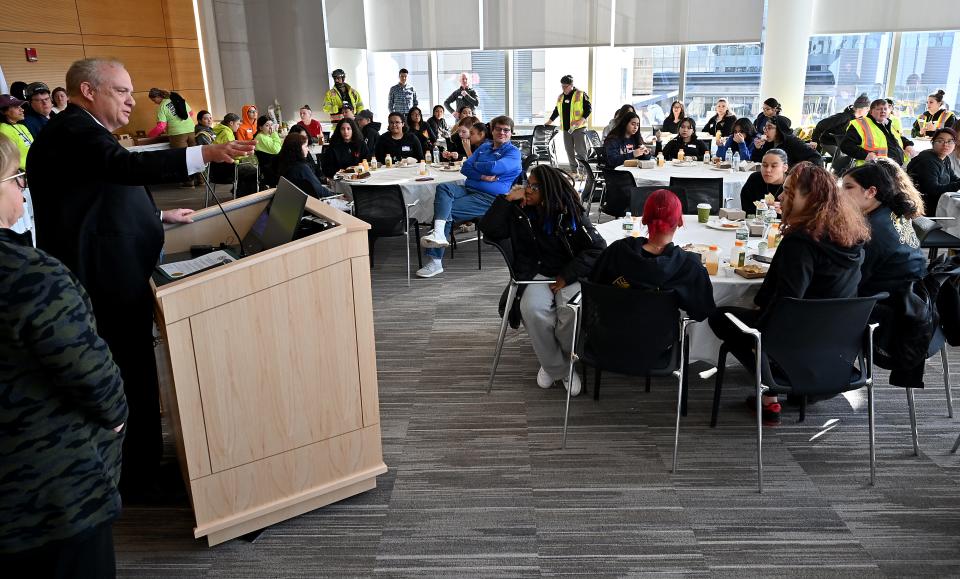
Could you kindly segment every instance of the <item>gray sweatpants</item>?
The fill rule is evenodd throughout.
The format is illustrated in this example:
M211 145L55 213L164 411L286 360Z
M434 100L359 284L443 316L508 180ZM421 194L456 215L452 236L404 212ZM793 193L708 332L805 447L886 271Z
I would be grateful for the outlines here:
M574 283L563 288L554 295L547 284L538 284L527 286L521 298L520 307L524 326L531 339L534 350L541 365L553 380L565 379L568 374L570 348L574 330L573 325L574 319L573 312L565 305L580 289L580 283ZM549 279L538 274L535 279Z
M576 171L577 165L575 160L575 156L579 156L585 159L587 158L587 142L585 132L585 128L579 128L571 133L566 131L562 131L563 142L569 165L572 171Z

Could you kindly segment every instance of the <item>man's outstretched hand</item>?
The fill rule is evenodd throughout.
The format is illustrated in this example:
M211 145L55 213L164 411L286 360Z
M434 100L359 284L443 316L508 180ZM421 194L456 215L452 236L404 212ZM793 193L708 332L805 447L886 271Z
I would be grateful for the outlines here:
M203 163L218 162L232 162L237 158L244 157L254 152L256 141L232 141L227 143L219 144L206 145L202 147Z

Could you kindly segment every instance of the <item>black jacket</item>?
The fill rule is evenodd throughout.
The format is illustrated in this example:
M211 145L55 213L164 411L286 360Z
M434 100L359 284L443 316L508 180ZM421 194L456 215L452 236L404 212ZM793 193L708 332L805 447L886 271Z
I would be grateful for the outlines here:
M138 153L129 152L118 143L115 137L82 108L70 103L67 109L52 119L30 149L28 159L28 174L36 217L38 246L63 262L79 279L91 297L95 310L105 307L121 311L133 300L139 303L149 292L149 278L158 260L165 236L159 212L144 184L182 182L187 179L186 149Z
M698 321L706 319L715 309L712 284L698 254L685 251L672 243L668 245L660 255L651 254L642 248L648 239L642 237L634 238L630 237L616 241L604 250L597 261L590 279L595 283L616 285L623 288L674 290L677 295L680 307L692 318Z
M920 152L906 167L907 172L923 196L926 215L935 215L941 193L960 190L960 177L953 173L946 158L941 160L932 149Z
M369 159L370 157L366 143L362 142L357 146L352 146L340 140L325 147L321 161L322 170L324 175L331 177L339 171L343 169L357 165L364 159Z
M766 194L772 194L776 199L782 192L783 188L783 184L775 185L768 184L764 181L760 172L756 171L750 174L740 191L741 209L750 214L755 212L755 206L753 202L763 200Z
M854 110L851 106L847 109L823 119L816 125L811 136L811 140L821 146L826 145L838 145L845 133L850 122L855 119Z
M719 121L716 113L708 120L707 124L703 127L703 131L711 135L715 135L716 131L720 130L722 137L729 137L733 132L733 127L737 119L736 115L729 113L722 119Z
M758 135L763 133L763 128L769 118L761 112L758 116L753 123L755 131ZM789 118L778 114L778 116L784 120L787 126L791 126L792 122Z
M589 275L597 258L605 247L606 243L589 220L588 215L582 215L574 224L565 213L553 227L552 235L547 233L535 210L526 210L517 202L510 202L502 195L498 195L480 223L480 229L486 237L496 240L509 240L513 253L513 269L519 280L529 280L540 274L550 277L562 277L568 285L579 281Z
M441 138L448 139L450 132L446 122L445 118L437 119L432 116L426 120L427 121L437 138Z
M424 153L429 150L432 151L432 149L437 140L437 136L435 132L428 122L421 122L420 130L413 130L409 125L407 131L415 134L420 141L421 147Z
M681 146L684 150L685 158L695 157L701 159L707 150L702 141L694 136L692 142L688 143L683 143L679 136L666 143L662 148L662 152L666 160L671 160L676 158ZM658 149L661 142L658 140Z
M413 157L420 161L424 159L423 149L417 136L409 132L405 132L399 140L393 139L389 132L381 134L378 140L375 151L375 156L380 163L384 162L386 155L390 155L395 158L404 158Z
M470 87L464 89L460 86L459 85L443 103L448 110L452 113L457 113L464 106L472 106L475 110L479 103L479 98L474 88ZM451 107L451 103L455 103L455 107ZM462 90L466 95L461 95Z
M678 134L679 130L679 125L684 119L690 117L685 117L680 119L680 121L674 122L673 118L673 114L671 113L664 119L661 128L662 131L667 133ZM696 131L696 125L694 119L690 118L691 121L694 122L694 131Z
M904 161L904 148L913 145L912 141L901 135L901 140L895 139L891 132L891 122L888 118L886 124L880 125L869 115L864 117L868 123L879 127L886 137L888 151L887 156L898 164L902 166ZM868 154L862 147L862 140L856 129L849 125L840 143L840 150L849 157L858 160L865 160Z
M609 135L604 142L605 159L604 163L607 167L612 168L619 167L627 160L636 159L647 160L651 158L650 152L637 158L633 155L633 151L637 150L644 145L639 132L632 138L622 138Z
M369 123L361 129L361 130L368 152L372 153L376 150L376 146L380 135L377 127L374 126L374 123Z
M871 296L881 292L895 293L907 289L910 282L922 279L926 273L926 261L919 247L919 242L910 220L899 218L886 207L881 206L867 215L871 230L871 238L864 248L864 258L858 292L862 296Z
M298 187L310 196L317 198L327 197L334 194L322 184L316 174L312 165L305 158L302 162L298 162L286 168L282 176Z
M861 276L860 270L864 255L862 244L847 249L828 240L818 241L803 233L786 233L778 247L768 272L754 300L761 310L760 321L761 326L777 303L785 298L820 299L856 297Z
M818 166L822 166L823 162L822 158L817 151L795 136L785 134L781 143L766 142L762 147L755 149L752 155L751 160L755 162L761 162L764 155L769 151L776 148L783 150L787 154L788 160L788 164L791 166L803 161L808 161Z

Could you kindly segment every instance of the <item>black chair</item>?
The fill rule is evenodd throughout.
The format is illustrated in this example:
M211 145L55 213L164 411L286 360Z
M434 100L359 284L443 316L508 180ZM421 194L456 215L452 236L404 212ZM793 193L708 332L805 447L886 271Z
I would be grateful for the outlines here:
M585 131L585 137L588 150L587 159L592 162L597 162L597 151L603 149L603 143L600 134L595 130L591 129Z
M953 418L953 409L951 388L949 378L949 363L945 336L940 328L938 327L927 350L927 359L931 358L938 353L940 354L942 368L944 380L944 384L947 406L947 413L949 418ZM905 388L907 399L911 425L912 442L915 456L919 456L919 441L915 402L913 388Z
M482 256L481 249L482 233L477 226L479 221L480 217L472 218L454 222L451 226L450 243L449 247L450 251L451 259L455 259L455 251L459 245L456 236L456 230L463 226L473 224L477 234L474 240L477 242L478 270L482 270Z
M802 401L811 395L834 395L866 386L868 394L870 476L871 486L875 479L875 452L873 386L873 333L878 324L869 324L871 313L877 301L889 294L879 294L871 297L810 300L787 298L778 303L770 315L763 332L748 326L731 313L725 314L743 333L752 336L756 347L738 350L725 341L719 350L711 427L716 426L727 354L731 354L754 375L757 419L757 463L759 492L763 493L762 456L762 397L764 393L778 394L787 393L800 396ZM801 422L805 407L801 403Z
M628 209L630 202L630 190L637 185L634 178L630 172L604 168L602 172L605 183L601 196L599 210L600 214L605 214L618 218L623 217ZM598 215L598 225L600 222L600 215Z
M521 152L521 158L524 159L533 153L532 146L532 136L514 136L511 141Z
M418 200L410 204L405 202L400 186L385 186L353 185L351 188L353 200L353 212L354 216L370 224L371 228L368 232L371 268L374 264L374 250L376 239L382 237L406 236L406 242L408 287L410 283L410 246L411 242L409 228L412 223L415 231L414 243L418 243L420 238L418 221L409 217L409 209L417 204ZM422 268L422 258L417 250L418 266Z
M491 392L501 355L508 324L510 320L510 312L517 295L520 286L542 284L552 284L556 280L518 280L513 268L514 258L510 239L492 240L484 237L483 242L495 247L499 251L505 262L510 276L506 291L506 299L496 348L487 388L487 395Z
M204 207L209 206L209 202L210 190L216 192L216 185L232 185L231 193L234 199L237 197L241 163L217 162L209 162L204 171L206 179L210 186L210 189L205 188L205 192ZM257 164L249 163L248 165L253 167L257 171L255 184L259 185L259 168Z
M960 238L950 234L943 230L940 222L926 217L917 217L912 220L914 228L920 242L920 249L929 249L929 258L931 261L937 257L940 249L960 249Z
M536 162L538 164L543 161L547 162L552 166L557 166L556 155L556 148L553 139L559 129L555 126L538 125L534 127L532 138L532 154L537 156Z
M723 195L723 178L702 178L670 177L669 190L683 189L686 197L684 207L684 214L697 214L697 204L708 202L711 206L711 215L718 215L720 208L725 207Z
M575 358L584 364L584 382L586 382L586 365L595 368L594 400L598 400L601 375L604 370L630 376L642 376L646 378L646 390L649 391L651 377L674 376L678 378L677 405L673 468L676 473L679 420L685 408L689 346L686 340L686 329L691 320L682 317L675 292L650 289L623 289L582 280L580 299L574 298L568 306L573 309L579 330L571 358L568 379L572 377ZM565 448L570 396L568 392L562 443ZM641 333L634 330L639 327L645 328Z
M277 186L279 180L278 167L278 155L267 153L263 151L255 151L255 156L257 160L257 165L259 169L259 181L262 188L272 188Z
M638 186L630 189L630 210L632 214L638 216L643 214L644 205L647 199L654 191L662 189L671 190L679 198L682 207L686 207L686 192L682 189L671 189L667 187L659 186Z
M578 166L585 176L584 184L581 193L581 201L586 203L588 215L590 214L594 199L600 199L596 192L599 191L602 197L602 192L605 182L603 178L593 167L587 160L579 156L575 158Z
M526 183L530 167L537 159L536 155L530 154L522 156L521 166L522 170L513 185L521 185Z

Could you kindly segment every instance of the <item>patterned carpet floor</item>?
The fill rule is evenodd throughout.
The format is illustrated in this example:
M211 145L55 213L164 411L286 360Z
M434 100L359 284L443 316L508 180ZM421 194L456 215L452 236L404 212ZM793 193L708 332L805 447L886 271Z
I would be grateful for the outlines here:
M696 376L709 366L697 362L690 383L689 415L681 421L679 472L670 473L676 388L674 381L654 378L651 393L644 392L643 381L605 373L600 401L585 393L572 401L570 433L566 450L560 450L564 389L539 389L535 380L538 364L524 332L510 330L492 395L484 390L499 326L496 304L508 276L496 252L485 246L480 272L474 245L465 243L440 276L406 285L403 238L379 240L373 278L384 459L389 468L374 490L266 529L254 543L239 539L211 548L192 538L192 517L188 507L127 508L114 528L120 577L515 577L569 575L604 577L675 575L722 577L939 577L960 575L960 456L948 453L960 429L960 419L948 419L939 358L927 364L927 389L917 391L921 454L913 456L905 392L877 375L877 486L869 486L865 392L810 405L803 424L788 407L781 426L764 430L765 493L756 493L755 421L742 403L750 388L749 375L736 365L728 371L718 428L708 427L714 382ZM950 350L952 375L960 377L960 351Z

